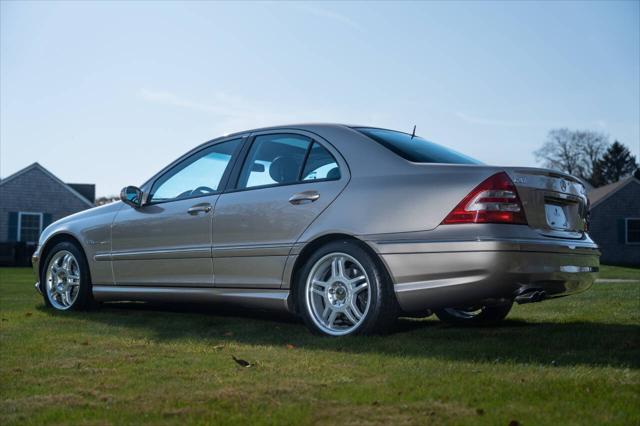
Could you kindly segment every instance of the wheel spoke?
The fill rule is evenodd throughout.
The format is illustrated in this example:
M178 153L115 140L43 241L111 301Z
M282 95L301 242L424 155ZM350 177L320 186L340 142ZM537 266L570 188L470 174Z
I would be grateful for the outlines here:
M70 262L72 257L71 254L67 254L63 257L62 264L62 269L63 269L68 272L70 272Z
M325 302L325 307L321 315L322 321L323 319L326 323L328 321L329 315L330 315L332 311L331 306L328 302Z
M335 327L334 326L334 323L337 317L338 312L333 310L332 310L327 321L327 326L331 328Z
M358 323L358 319L355 317L351 311L350 307L349 309L344 310L344 313L348 320L354 325Z
M349 310L350 310L352 315L359 321L362 317L363 314L362 313L358 307L355 299L353 299L350 305Z
M354 295L356 295L360 293L362 291L368 288L368 284L366 281L362 283L352 287L352 291Z
M341 277L345 277L344 264L344 259L341 257L335 257L332 261L332 277L337 278Z
M312 285L317 287L321 287L324 290L326 288L327 284L326 282L315 279L312 281Z
M355 286L364 281L365 283L366 281L366 277L363 275L359 275L349 280L349 283L353 286Z

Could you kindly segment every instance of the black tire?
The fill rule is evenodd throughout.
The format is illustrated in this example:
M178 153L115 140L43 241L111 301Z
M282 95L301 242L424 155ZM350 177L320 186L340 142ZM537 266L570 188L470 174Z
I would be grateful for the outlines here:
M448 308L434 311L436 315L441 321L461 325L487 325L496 323L505 319L513 305L513 301L502 305L487 306L468 308Z
M74 243L67 241L63 241L55 245L48 253L42 265L40 273L40 285L43 295L45 305L56 310L62 311L69 310L85 310L93 308L96 305L93 299L92 290L92 285L87 260L82 250ZM80 282L77 296L68 308L62 309L54 305L50 299L49 293L47 290L47 272L53 258L59 253L65 251L71 253L77 262L79 269Z
M308 328L315 334L326 336L334 336L317 325L312 316L312 309L309 305L307 295L307 281L315 264L333 253L339 254L343 253L356 259L364 269L369 282L368 289L370 296L368 308L357 328L345 335L353 335L357 334L364 335L385 333L392 329L397 317L398 309L393 286L386 272L369 252L358 243L354 241L344 240L346 241L336 241L325 244L318 249L309 257L296 276L296 305L300 314Z

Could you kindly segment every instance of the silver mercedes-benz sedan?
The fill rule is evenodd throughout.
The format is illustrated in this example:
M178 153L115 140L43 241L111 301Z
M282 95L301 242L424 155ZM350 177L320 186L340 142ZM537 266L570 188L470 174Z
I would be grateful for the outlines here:
M386 129L330 124L306 124L251 130L215 139L195 148L160 171L140 187L128 186L121 191L121 201L75 214L53 223L43 231L32 262L46 305L58 310L87 309L105 301L217 302L242 306L284 310L300 315L313 332L332 336L378 332L388 329L398 315L424 317L434 313L442 320L464 324L492 323L506 317L514 303L531 303L584 291L592 285L599 267L599 250L587 233L588 203L583 185L574 177L555 171L535 168L486 166L471 158L411 134Z

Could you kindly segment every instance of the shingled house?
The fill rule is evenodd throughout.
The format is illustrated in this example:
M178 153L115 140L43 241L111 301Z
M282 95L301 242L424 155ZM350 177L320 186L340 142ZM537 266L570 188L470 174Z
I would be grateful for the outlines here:
M601 263L619 265L640 266L640 181L632 175L617 182L601 187L590 190L588 196L591 203L589 233L598 244L602 250Z
M40 233L50 223L73 213L93 207L95 200L95 184L66 184L38 163L34 163L0 181L0 265L24 265L30 263L30 256L37 244Z

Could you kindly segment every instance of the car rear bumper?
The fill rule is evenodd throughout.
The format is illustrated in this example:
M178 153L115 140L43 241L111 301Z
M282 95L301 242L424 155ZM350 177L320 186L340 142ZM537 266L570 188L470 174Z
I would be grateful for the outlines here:
M520 297L519 301L537 301L543 298L559 297L587 290L594 283L599 267L599 252L596 244L570 241L491 240L431 242L409 241L377 242L376 246L392 277L398 302L403 311L411 312L481 303L485 304L500 303ZM536 295L528 300L525 295Z

